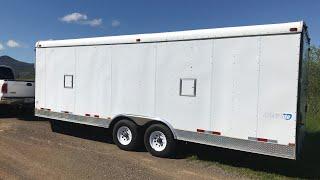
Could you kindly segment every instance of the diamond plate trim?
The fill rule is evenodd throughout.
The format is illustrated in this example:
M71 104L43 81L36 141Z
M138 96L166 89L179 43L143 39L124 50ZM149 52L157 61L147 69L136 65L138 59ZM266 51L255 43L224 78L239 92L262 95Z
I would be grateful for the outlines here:
M290 146L272 143L260 142L249 140L239 139L222 136L213 135L204 133L200 133L187 131L175 129L177 135L177 139L180 140L193 142L208 145L220 147L237 150L254 153L273 156L285 158L290 159L296 159L296 146Z
M108 128L111 121L112 120L107 119L91 117L82 116L65 113L56 112L45 110L35 109L35 115L41 117L58 120L76 123L90 125L95 126Z

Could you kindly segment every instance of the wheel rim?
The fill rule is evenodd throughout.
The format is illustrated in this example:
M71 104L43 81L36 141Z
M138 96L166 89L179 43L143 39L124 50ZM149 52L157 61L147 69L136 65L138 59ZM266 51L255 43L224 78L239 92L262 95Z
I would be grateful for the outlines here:
M154 150L159 152L164 150L166 147L167 143L166 136L160 131L155 131L150 134L149 141L150 145Z
M126 126L122 126L118 129L117 134L117 138L120 143L120 144L125 145L131 144L130 143L132 140L132 133L130 129Z

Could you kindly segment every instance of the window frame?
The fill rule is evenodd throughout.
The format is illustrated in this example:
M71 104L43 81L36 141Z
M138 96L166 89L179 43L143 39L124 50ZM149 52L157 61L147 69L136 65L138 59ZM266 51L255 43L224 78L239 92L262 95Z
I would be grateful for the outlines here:
M192 97L196 97L197 83L197 79L195 78L180 78L180 84L179 95L181 96ZM187 94L183 94L182 90L183 86L183 82L184 80L187 81L194 81L193 84L193 94L191 95Z
M74 85L73 86L74 80L73 75L66 74L68 75L64 75L64 88L73 89ZM71 77L71 86L66 86L66 77Z

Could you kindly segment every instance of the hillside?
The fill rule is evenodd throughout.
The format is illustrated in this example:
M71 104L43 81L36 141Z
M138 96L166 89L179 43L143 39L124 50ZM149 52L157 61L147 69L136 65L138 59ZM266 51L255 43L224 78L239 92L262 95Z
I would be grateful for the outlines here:
M0 65L3 65L11 67L15 72L16 78L17 79L35 80L34 79L35 75L34 68L34 64L30 63L26 63L26 62L19 61L11 57L7 56L0 56Z

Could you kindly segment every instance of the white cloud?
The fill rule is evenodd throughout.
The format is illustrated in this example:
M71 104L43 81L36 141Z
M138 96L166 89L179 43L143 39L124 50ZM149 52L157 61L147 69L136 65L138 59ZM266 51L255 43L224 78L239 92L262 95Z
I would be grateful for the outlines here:
M100 18L101 19L96 19L84 21L80 22L80 24L89 25L94 27L95 26L100 26L102 23L102 19Z
M3 50L4 50L4 46L0 43L0 51Z
M8 40L6 44L8 47L12 48L16 48L21 46L19 43L13 40Z
M69 14L68 14L61 18L60 17L60 21L68 23L73 23L85 25L89 25L94 27L95 26L100 26L102 24L102 20L101 18L93 19L89 19L87 15L86 14L82 14L77 12Z
M77 13L73 13L63 16L65 17L60 18L61 21L69 23L81 21L86 20L88 19L87 15L79 13L75 12Z
M112 27L116 27L120 26L120 21L118 20L112 20L111 25Z

